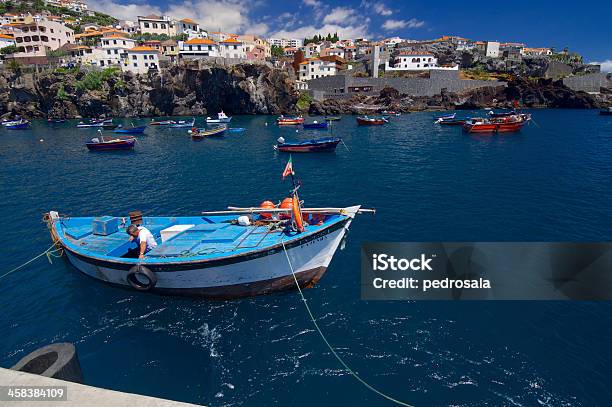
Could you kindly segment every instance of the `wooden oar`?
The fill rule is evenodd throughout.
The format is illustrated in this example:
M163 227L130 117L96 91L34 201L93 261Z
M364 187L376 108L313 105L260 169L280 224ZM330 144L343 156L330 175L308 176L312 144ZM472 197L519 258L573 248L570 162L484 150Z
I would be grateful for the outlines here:
M220 211L210 211L202 212L202 215L222 215L246 213L287 213L292 211L292 208L279 208L267 209L256 207L244 207L246 208L228 206L228 210ZM345 214L348 208L302 208L301 213L319 213L323 214L327 213L332 214ZM370 209L362 208L357 211L357 213L375 213L376 209Z

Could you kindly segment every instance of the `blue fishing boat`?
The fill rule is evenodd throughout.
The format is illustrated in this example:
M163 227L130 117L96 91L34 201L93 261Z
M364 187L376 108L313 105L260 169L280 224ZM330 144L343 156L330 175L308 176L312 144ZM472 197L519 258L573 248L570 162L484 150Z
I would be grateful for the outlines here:
M49 118L47 119L47 123L52 124L58 124L65 123L66 121L65 119Z
M114 133L133 134L143 134L147 126L143 125L143 126L122 127L117 128L113 131Z
M324 130L328 128L328 123L324 121L324 122L313 121L312 123L304 123L303 126L304 129L311 129Z
M6 122L2 124L4 127L10 130L21 130L29 128L30 122L24 119L19 120Z
M132 217L129 221L125 215L98 217L61 216L56 212L51 212L45 216L52 238L58 247L63 249L69 261L79 270L87 275L104 282L137 290L179 295L196 295L210 298L223 299L259 295L295 287L294 276L302 287L312 287L323 276L357 213L374 211L354 206L339 208L301 208L295 187L291 208L230 208L226 211L203 212L201 216L171 217ZM132 222L148 229L154 237L156 245L139 258L136 245L125 232Z
M341 139L337 137L321 138L298 142L285 142L284 137L279 137L278 144L274 146L274 149L281 152L297 153L316 152L330 152L335 150L337 146L341 141Z

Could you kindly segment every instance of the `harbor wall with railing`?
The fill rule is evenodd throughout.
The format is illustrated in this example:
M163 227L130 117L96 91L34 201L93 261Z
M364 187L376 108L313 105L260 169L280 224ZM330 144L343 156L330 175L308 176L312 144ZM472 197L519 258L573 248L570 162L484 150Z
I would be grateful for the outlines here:
M498 81L473 80L461 79L458 71L431 71L428 78L415 77L407 78L392 77L387 78L356 77L344 75L329 76L308 81L308 88L312 96L317 100L324 98L347 98L357 94L377 94L386 87L394 88L403 94L415 96L433 96L439 94L444 90L451 92L460 92L466 90L484 87L490 87L507 86L506 82Z

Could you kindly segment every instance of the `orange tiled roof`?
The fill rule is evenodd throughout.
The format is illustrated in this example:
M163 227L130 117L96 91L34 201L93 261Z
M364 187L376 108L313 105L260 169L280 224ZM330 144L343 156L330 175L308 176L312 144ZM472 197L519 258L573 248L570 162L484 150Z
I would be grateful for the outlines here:
M188 18L185 18L180 20L180 22L186 23L189 24L199 24L193 20Z
M219 41L222 43L241 43L241 41L237 40L238 39L231 37L233 38L229 38L223 41Z
M112 34L114 35L109 35L104 37L104 39L120 39L125 40L134 41L134 40L118 34Z
M158 51L152 48L143 46L137 46L128 50L128 51L135 52L158 52Z
M194 38L185 42L185 44L192 45L203 45L203 44L207 45L211 45L215 44L215 42L209 39Z
M15 40L13 39L15 38L11 35L4 34L0 34L0 38L7 39Z

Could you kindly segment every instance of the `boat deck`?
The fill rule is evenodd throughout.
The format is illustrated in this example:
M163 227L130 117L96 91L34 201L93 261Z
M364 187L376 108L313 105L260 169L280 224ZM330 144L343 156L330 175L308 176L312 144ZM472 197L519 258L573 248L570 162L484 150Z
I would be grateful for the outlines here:
M182 258L186 260L225 257L263 249L298 237L297 232L285 231L280 228L271 230L267 225L242 226L230 223L237 219L237 215L229 216L195 217L143 217L143 226L150 230L156 239L158 246L145 254L145 261L163 262L168 261L175 261ZM130 241L126 231L127 225L108 235L93 234L93 217L64 218L55 225L58 235L67 247L83 255L100 258L122 258L122 260L130 260L125 257L129 250L136 248L136 244ZM314 233L344 219L343 215L328 215L321 225L309 225L304 233L299 234L299 239ZM161 231L177 225L183 225L184 230L162 242Z

